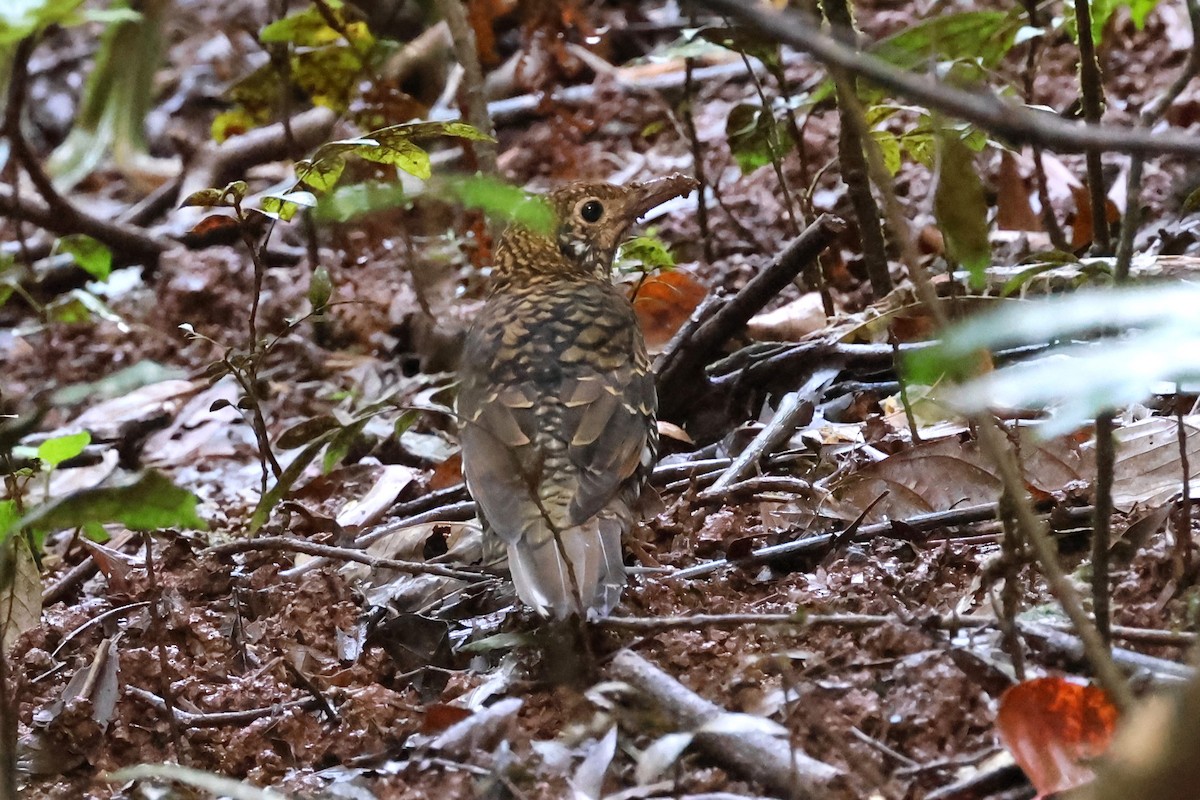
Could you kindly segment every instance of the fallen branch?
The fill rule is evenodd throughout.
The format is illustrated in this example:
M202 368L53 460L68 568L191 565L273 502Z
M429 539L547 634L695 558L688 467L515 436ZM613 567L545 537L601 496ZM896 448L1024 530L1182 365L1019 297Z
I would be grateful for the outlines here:
M176 708L173 715L177 723L189 729L219 727L234 725L244 726L261 719L278 715L288 710L311 710L318 707L319 703L312 697L242 711L224 712L196 713ZM142 688L130 685L125 688L126 693L145 702L157 710L165 712L167 708L165 701L160 697Z
M736 734L713 732L698 733L695 741L702 751L716 762L750 779L759 781L788 797L801 798L825 797L842 783L844 771L812 758L795 748L787 741L762 733L740 731ZM668 674L630 650L622 650L615 655L609 668L610 677L628 684L645 696L647 701L662 711L680 730L696 730L728 712L685 687Z
M118 261L156 263L158 256L172 245L169 240L150 235L136 228L95 217L83 211L60 195L25 139L21 126L28 85L28 61L37 40L31 36L21 41L13 54L3 128L14 158L24 169L41 195L41 201L21 197L15 187L0 187L0 212L37 225L57 235L80 233L88 235L109 247Z
M823 369L815 372L798 391L789 393L780 404L774 416L710 487L701 493L701 498L722 493L756 466L761 459L770 454L793 434L799 424L805 424L812 419L814 406L825 386L836 377L838 369Z
M1057 630L1044 625L1022 622L1018 620L1017 624L1022 636L1031 647L1045 657L1049 656L1066 668L1074 671L1089 666L1095 669L1090 653L1086 651L1083 640L1076 633ZM1111 648L1111 659L1115 667L1135 677L1148 677L1153 685L1160 686L1176 685L1191 679L1196 675L1195 669L1186 665L1121 648Z
M453 569L433 564L375 557L359 549L326 545L289 537L260 537L236 540L207 548L202 554L220 556L255 551L284 551L301 553L320 557L327 560L338 560L362 563L374 569L389 569L408 574L427 574L473 582L478 582L491 579L486 573Z
M742 329L752 316L773 299L833 242L836 236L844 230L844 223L837 217L827 214L821 216L800 235L794 239L772 263L752 279L733 297L696 328L694 334L660 364L657 381L661 418L677 419L688 411L705 393L696 391L697 382L703 382L705 366L728 340Z
M68 203L65 209L54 210L42 200L24 196L17 198L10 187L0 185L0 215L10 216L36 225L58 236L80 233L90 236L108 247L118 263L154 263L165 250L178 245L170 239L153 234L136 227L91 216L77 209Z
M750 626L789 627L817 627L872 628L890 624L909 624L914 622L925 628L934 627L947 630L988 627L995 624L994 620L953 616L931 618L923 617L907 622L896 615L842 614L807 614L802 612L792 614L764 613L698 614L670 617L607 617L596 621L594 625L607 629L651 633L673 630L726 629L737 629Z
M297 149L307 151L319 146L330 136L337 116L332 110L322 107L315 107L291 117L289 124L292 136L289 141L287 128L281 122L254 129L228 139L220 144L209 143L202 147L195 161L189 168L180 188L179 198L185 198L195 191L211 187L220 188L230 181L243 176L251 167L290 157L289 146L292 141Z
M846 531L808 536L799 540L761 548L734 562L718 559L676 571L667 577L673 580L700 577L730 566L745 568L800 556L825 552L836 543L864 543L877 536L887 535L899 529L908 535L913 531L924 532L955 525L962 525L994 520L999 512L997 502L977 505L919 515L906 520L889 521L860 526L851 536L846 536ZM1069 520L1088 520L1093 510L1091 506L1064 509L1060 512Z

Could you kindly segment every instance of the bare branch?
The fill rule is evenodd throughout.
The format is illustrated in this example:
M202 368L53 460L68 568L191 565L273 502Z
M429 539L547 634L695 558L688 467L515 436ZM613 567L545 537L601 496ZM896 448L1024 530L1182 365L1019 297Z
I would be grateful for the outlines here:
M1068 122L1051 113L1039 112L984 91L967 91L933 79L903 71L876 57L855 50L822 33L819 26L810 16L797 12L774 12L740 0L691 0L697 4L741 21L774 41L780 41L807 53L827 66L837 67L864 78L897 95L974 124L994 135L1016 144L1038 145L1058 152L1111 151L1146 154L1200 155L1200 138L1180 131L1155 132Z

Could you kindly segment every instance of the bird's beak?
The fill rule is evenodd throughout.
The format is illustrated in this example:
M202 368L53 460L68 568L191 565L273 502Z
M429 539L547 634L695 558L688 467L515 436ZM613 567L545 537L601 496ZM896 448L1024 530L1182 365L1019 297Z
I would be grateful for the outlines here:
M640 217L667 200L688 194L699 185L697 180L679 173L643 182L630 184L624 211L629 224L636 222Z

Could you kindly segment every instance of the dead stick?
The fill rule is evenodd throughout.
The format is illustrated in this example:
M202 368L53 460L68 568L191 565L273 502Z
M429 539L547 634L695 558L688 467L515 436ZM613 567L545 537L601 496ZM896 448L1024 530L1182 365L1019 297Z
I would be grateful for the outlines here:
M746 323L827 248L844 228L844 221L825 213L789 244L773 263L752 279L726 304L696 330L694 336L674 352L675 358L663 361L658 377L658 391L661 404L660 415L668 419L677 416L699 393L683 388L691 386L702 376L705 365L725 342L744 327Z
M736 734L711 732L696 735L696 743L710 758L750 779L760 781L788 798L824 798L844 776L843 770L812 758L795 748L787 741L762 733L740 731ZM630 650L622 650L614 657L609 670L612 677L628 684L643 694L682 730L695 730L728 712L685 687L664 671Z

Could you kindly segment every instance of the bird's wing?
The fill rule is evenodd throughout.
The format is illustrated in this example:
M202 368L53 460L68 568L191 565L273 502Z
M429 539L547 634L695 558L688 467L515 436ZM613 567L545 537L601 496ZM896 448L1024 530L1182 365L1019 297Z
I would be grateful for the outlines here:
M546 388L529 382L497 387L465 376L459 396L464 469L471 491L494 530L512 544L548 520L560 530L584 523L599 512L614 498L621 486L643 468L655 412L653 376L629 363L603 373L587 370L562 380L558 397L546 398Z
M526 388L486 386L483 381L464 376L457 400L459 416L464 475L471 493L488 525L512 545L522 536L532 515L539 514L533 499L542 478L542 465L533 441L537 438L536 419L531 411L535 395Z
M561 398L564 407L562 436L568 445L568 457L572 465L576 483L570 505L571 522L578 525L601 511L628 480L649 468L653 454L652 427L657 406L653 377L646 367L627 362L608 372L587 374L566 384Z

